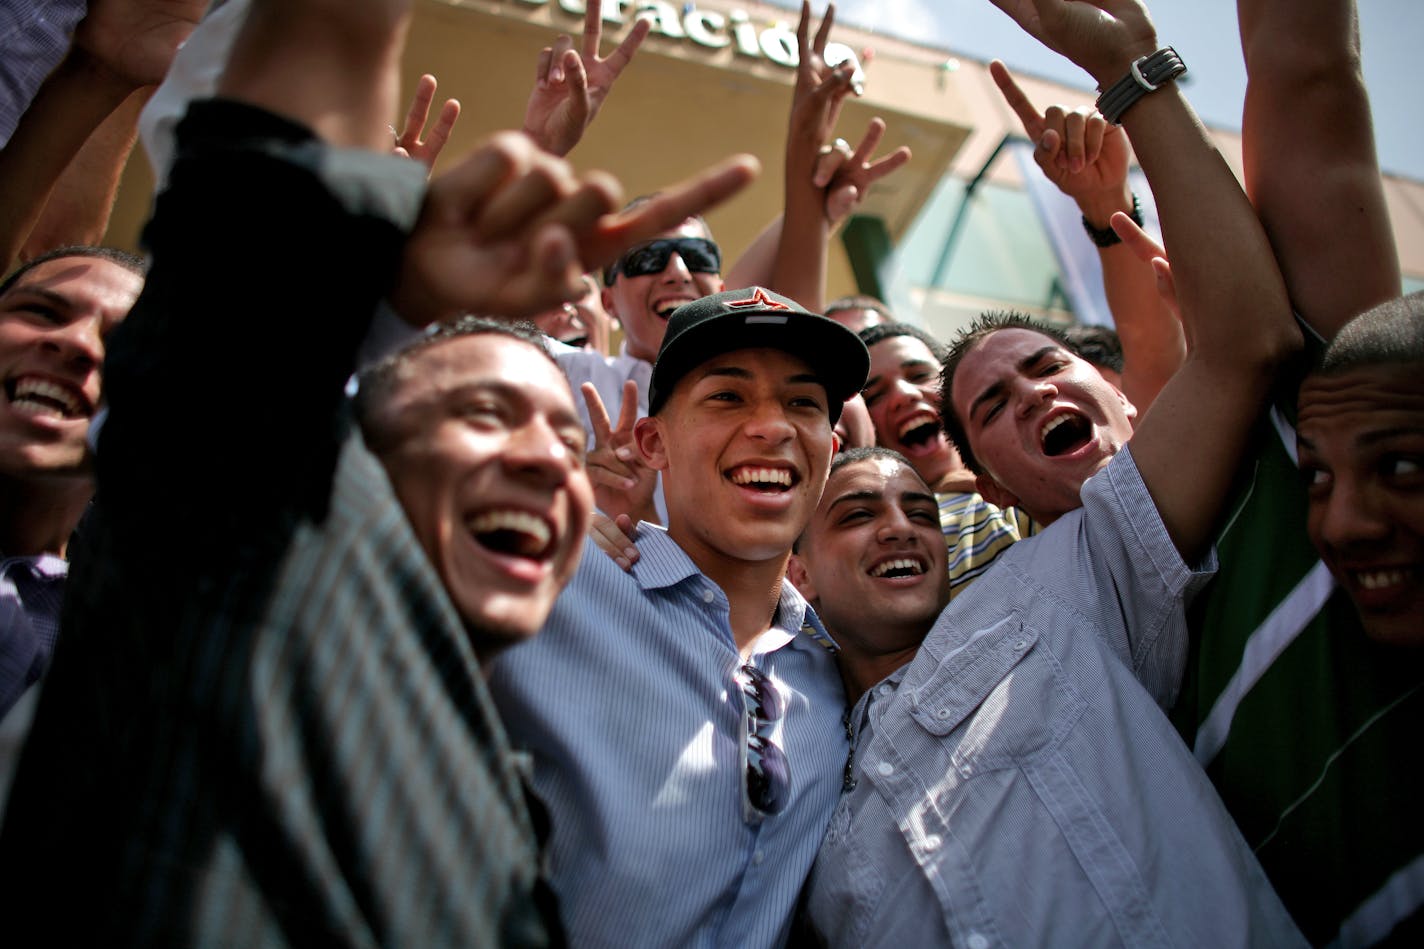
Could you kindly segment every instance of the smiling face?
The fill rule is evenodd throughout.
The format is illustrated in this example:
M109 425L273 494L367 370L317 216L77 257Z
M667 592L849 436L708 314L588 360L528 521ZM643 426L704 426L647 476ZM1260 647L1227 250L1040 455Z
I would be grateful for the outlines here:
M798 546L796 582L842 648L851 675L865 687L885 676L911 657L949 599L950 587L946 564L946 548L935 497L916 472L895 458L873 456L844 464L829 477L823 496Z
M877 443L904 455L928 484L937 487L948 476L964 470L959 456L944 434L939 417L939 375L942 365L924 342L912 336L893 336L869 346L870 371L863 395L876 431Z
M1106 464L1131 437L1135 408L1089 364L1051 338L1029 329L1005 328L989 334L961 358L949 396L980 465L987 473L979 478L980 494L999 506L1017 505L1043 525L1082 505L1078 495L1084 482Z
M662 472L671 535L704 571L714 576L717 563L784 561L819 499L834 445L825 388L803 360L776 349L743 349L712 358L681 377L657 416L638 421L636 434L644 459Z
M106 338L128 312L142 287L143 278L115 262L101 258L75 256L46 261L24 274L0 300L0 381L4 385L0 403L0 472L17 477L74 475L85 471L86 439L90 421L99 404Z
M550 360L525 341L495 333L478 333L434 344L410 357L379 411L377 450L414 531L467 627L481 658L537 631L578 563L592 508L592 490L583 466L584 433L565 379Z
M672 252L661 272L631 278L620 271L603 293L604 306L610 316L620 322L624 330L629 354L651 362L656 358L666 332L668 317L679 306L721 291L724 286L720 274L691 272L678 253ZM711 239L706 229L697 219L689 219L677 228L659 235L657 239L687 237Z
M1424 366L1395 364L1362 366L1327 375L1311 375L1299 393L1298 440L1300 466L1309 488L1308 532L1321 557L1358 608L1366 633L1377 641L1399 645L1424 646L1424 380Z

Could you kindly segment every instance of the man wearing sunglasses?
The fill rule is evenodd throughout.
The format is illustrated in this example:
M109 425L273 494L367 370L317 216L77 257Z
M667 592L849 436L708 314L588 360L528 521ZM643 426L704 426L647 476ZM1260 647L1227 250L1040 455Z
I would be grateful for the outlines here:
M515 741L534 755L534 790L550 812L549 869L572 945L779 945L787 939L794 905L836 800L847 747L841 722L843 695L819 622L784 576L790 552L821 496L834 444L832 427L846 399L863 385L869 361L864 346L851 331L761 287L720 293L681 307L672 317L649 383L650 414L634 429L642 462L663 475L669 527L639 527L639 557L629 573L599 552L589 551L538 638L507 651L492 667L490 689Z
M658 239L630 249L605 270L606 302L624 321L627 354L650 363L655 359L672 313L677 307L722 290L721 253L703 219L693 218Z

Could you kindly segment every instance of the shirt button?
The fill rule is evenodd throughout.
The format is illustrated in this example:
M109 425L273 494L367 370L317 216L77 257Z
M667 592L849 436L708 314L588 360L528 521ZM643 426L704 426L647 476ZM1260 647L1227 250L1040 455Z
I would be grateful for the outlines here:
M928 835L922 842L922 849L926 852L934 852L942 845L942 838L938 835Z
M893 774L894 768L892 764L887 761L882 761L878 763L877 768L878 773L883 776L889 776Z
M950 709L942 707L936 710L935 714L936 718L943 720L950 718L951 713Z
M762 864L765 858L763 850L756 850L753 855L753 863L757 865Z
M1021 651L1025 649L1028 643L1024 640L1019 640L1014 643L1013 648L1017 651Z
M990 943L989 938L978 932L971 932L966 939L966 946L970 949L989 949Z
M715 595L711 589L705 589L702 594L702 599L704 603L711 604L715 598Z
M893 690L892 686L883 683L877 687L876 691L878 695L882 697L890 695Z

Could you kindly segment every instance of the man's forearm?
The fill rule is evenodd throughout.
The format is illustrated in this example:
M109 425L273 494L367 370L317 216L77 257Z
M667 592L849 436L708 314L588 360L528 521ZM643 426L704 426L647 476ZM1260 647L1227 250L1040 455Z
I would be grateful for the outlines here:
M0 270L8 270L30 237L64 171L100 127L132 94L135 88L117 81L85 55L76 51L67 56L41 86L5 148L0 153Z
M77 244L95 245L102 242L113 209L122 175L136 140L139 113L152 94L152 86L131 93L92 133L57 181L21 252L21 259L29 259L56 247Z
M1139 410L1145 413L1166 383L1180 366L1185 355L1185 345L1180 324L1159 295L1152 266L1138 258L1128 246L1120 241L1106 247L1098 246L1105 295L1123 351L1123 391ZM1086 221L1098 230L1108 230L1114 212L1131 214L1134 206L1132 192L1125 181L1103 192L1079 196L1076 201Z
M388 151L391 136L389 126L399 107L399 62L411 16L411 0L364 0L359 4L342 0L253 0L217 90L219 95L251 104L305 125L330 144Z

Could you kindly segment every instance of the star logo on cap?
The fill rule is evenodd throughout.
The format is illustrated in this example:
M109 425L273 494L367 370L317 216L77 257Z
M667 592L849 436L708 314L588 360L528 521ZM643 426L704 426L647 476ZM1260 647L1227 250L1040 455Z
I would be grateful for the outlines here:
M725 306L734 309L740 309L754 307L775 310L792 310L790 306L768 297L762 288L756 287L752 295L744 300L726 301Z

